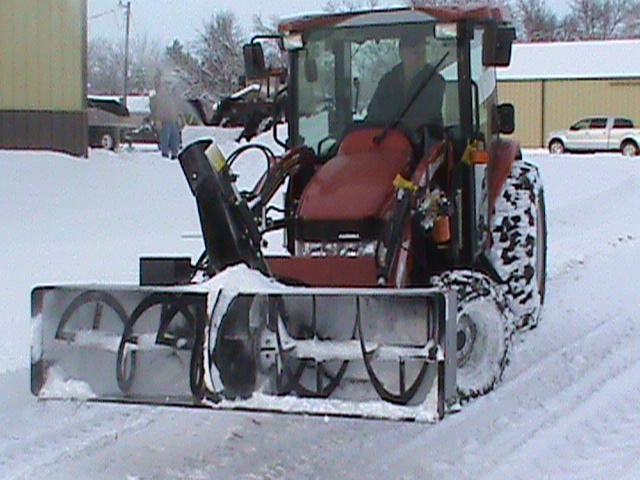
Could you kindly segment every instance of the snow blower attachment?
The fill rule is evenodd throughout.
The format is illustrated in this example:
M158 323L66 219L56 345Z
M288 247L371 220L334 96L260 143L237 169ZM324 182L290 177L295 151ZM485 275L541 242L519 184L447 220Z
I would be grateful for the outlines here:
M32 392L40 398L77 398L109 401L435 421L466 399L487 393L498 384L507 365L515 328L533 328L539 319L545 286L546 231L542 185L536 166L522 160L517 142L500 138L500 133L513 133L513 106L496 104L495 66L508 65L514 30L493 7L418 7L306 17L281 24L282 45L289 53L288 87L274 96L274 140L286 150L279 156L264 144L243 144L225 158L212 139L201 139L185 147L178 159L197 206L205 249L194 265L185 257L141 257L139 286L40 286L32 290ZM385 72L365 70L372 56L394 53L408 36L424 45L426 58L435 60L420 73L414 90L393 109L393 92L383 97L386 108L375 108L376 83ZM253 162L256 155L266 158L266 168L252 189L241 190L236 160L244 155ZM259 84L273 76L265 70L261 43L254 42L244 48L248 79ZM266 239L276 231L283 233L285 253L266 255ZM287 111L288 141L278 139L278 120Z
M32 392L43 398L83 397L101 400L179 405L191 405L356 416L433 420L441 418L448 407L456 402L455 368L455 298L450 292L432 289L306 288L282 285L261 274L270 268L253 243L260 238L247 206L235 190L227 164L212 141L196 141L179 158L198 204L209 262L207 268L214 272L240 261L252 268L235 267L204 284L167 287L144 284L146 279L162 284L168 278L180 279L181 259L141 259L141 287L133 288L42 287L34 289L32 301L36 335L32 352ZM284 395L308 399L296 404Z
M423 290L397 292L360 289L352 291L332 289L285 289L265 283L259 292L228 292L222 288L209 292L185 289L91 290L70 287L40 288L33 292L37 334L32 351L32 392L42 398L72 398L139 403L203 406L372 417L421 419L431 421L443 417L448 403L455 401L455 329L445 323L452 305L442 292ZM290 393L298 397L298 404L283 396ZM211 315L207 314L207 298L212 298ZM330 400L315 403L301 398ZM252 277L251 272L244 271L241 278ZM412 405L394 410L392 405Z

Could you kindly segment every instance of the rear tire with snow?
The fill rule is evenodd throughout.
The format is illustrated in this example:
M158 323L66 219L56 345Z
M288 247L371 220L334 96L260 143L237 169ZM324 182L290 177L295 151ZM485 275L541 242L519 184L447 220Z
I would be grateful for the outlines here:
M515 160L511 172L495 202L491 226L492 241L489 257L497 273L505 285L505 292L516 318L516 327L522 329L530 329L538 325L545 294L547 233L544 194L541 178L537 167L522 160Z
M482 273L462 270L447 272L436 278L436 285L442 288L451 288L456 292L458 304L457 317L457 387L460 398L464 400L482 395L492 390L501 379L509 359L515 324L506 299L494 282Z

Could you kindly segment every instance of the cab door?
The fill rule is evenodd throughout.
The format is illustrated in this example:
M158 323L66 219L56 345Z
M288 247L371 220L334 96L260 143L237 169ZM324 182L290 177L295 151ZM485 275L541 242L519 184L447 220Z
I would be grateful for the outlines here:
M608 133L609 131L607 123L608 119L604 117L591 118L589 129L587 132L588 150L598 151L607 150L608 146L609 137Z
M570 127L566 134L566 143L565 147L570 150L586 150L588 147L588 136L591 119L587 118L578 121Z

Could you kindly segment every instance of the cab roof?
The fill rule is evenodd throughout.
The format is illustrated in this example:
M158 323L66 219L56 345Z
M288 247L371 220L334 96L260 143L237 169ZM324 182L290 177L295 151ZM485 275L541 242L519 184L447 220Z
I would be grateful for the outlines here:
M299 33L307 31L330 27L350 27L412 23L418 23L436 21L455 22L461 20L493 20L499 22L511 22L507 11L500 7L494 7L484 4L470 4L468 5L429 6L421 6L398 8L378 9L350 12L305 15L284 20L280 23L278 28L281 34Z

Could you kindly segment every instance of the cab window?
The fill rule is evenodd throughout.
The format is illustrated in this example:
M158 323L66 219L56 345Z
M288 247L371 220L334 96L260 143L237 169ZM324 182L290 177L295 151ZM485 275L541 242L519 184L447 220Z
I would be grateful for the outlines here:
M606 128L607 120L606 118L595 118L590 121L590 129L604 129Z
M584 119L577 122L573 125L572 125L570 129L574 131L580 130L584 130L589 128L590 120L588 119Z
M633 123L631 120L623 118L615 118L613 128L621 129L628 128L633 128Z

